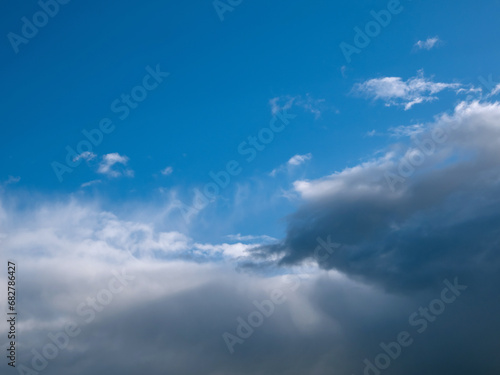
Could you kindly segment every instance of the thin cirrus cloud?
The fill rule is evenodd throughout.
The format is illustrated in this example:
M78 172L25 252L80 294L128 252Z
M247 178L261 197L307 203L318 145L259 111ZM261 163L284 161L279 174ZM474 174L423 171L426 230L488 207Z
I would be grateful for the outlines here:
M425 128L423 124L414 124L412 125L402 125L397 127L393 127L389 128L389 133L391 137L401 138L402 137L409 137L417 135L423 132L424 132Z
M101 180L97 179L98 180L94 180L86 182L81 184L82 189L83 188L98 184L102 182Z
M264 235L257 236L253 235L241 235L239 232L238 234L228 235L227 234L226 238L232 241L246 241L255 242L253 241L270 242L277 241L277 239L270 236Z
M275 97L269 100L269 103L271 107L271 113L274 115L284 110L287 110L295 106L302 109L307 112L312 113L316 119L320 118L322 114L323 108L324 99L314 99L308 94L304 97L300 95L296 96L285 95L283 96Z
M17 177L12 176L8 176L7 180L6 180L0 184L0 186L5 186L18 183L21 179L18 175Z
M425 39L427 40L421 40L417 41L414 45L414 49L417 50L430 50L438 46L442 43L438 36L434 36L436 37L432 37Z
M173 168L170 166L169 166L165 167L165 168L161 170L161 174L167 176L173 173Z
M290 172L292 169L301 165L312 159L312 153L308 153L303 155L297 154L290 158L285 164L281 165L277 168L270 172L270 176L275 176L279 173L287 170Z
M488 96L488 97L498 95L496 94L500 93L500 84L497 84L491 91Z
M98 156L92 152L88 151L85 151L78 155L72 160L75 161L82 160L89 161L94 159Z
M400 77L387 77L370 79L362 83L356 84L353 88L353 92L378 100L384 101L386 106L403 106L405 110L409 110L416 104L433 101L438 99L436 95L442 91L447 90L459 90L463 86L458 83L449 83L435 82L430 79L425 77L423 70L419 70L417 76L409 78L405 81Z
M125 168L129 160L128 156L123 156L117 153L111 153L103 156L98 168L97 172L105 175L111 178L115 178L121 176L133 177L134 173L132 170Z

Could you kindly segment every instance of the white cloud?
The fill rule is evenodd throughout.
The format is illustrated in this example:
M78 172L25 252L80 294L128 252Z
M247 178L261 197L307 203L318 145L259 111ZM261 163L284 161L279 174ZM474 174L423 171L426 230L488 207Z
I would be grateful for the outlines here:
M21 178L20 177L8 176L8 179L1 184L2 186L6 186L11 184L15 184L21 180Z
M86 161L89 161L95 158L97 155L89 151L86 151L76 156L73 160L74 162L79 160L82 159Z
M498 94L500 91L500 84L497 84L494 89L493 89L489 95L490 96L492 96Z
M134 173L131 169L122 168L121 170L113 169L114 165L121 164L125 167L130 159L126 156L122 156L117 153L111 153L103 156L103 158L100 164L97 172L103 174L107 175L109 177L118 177L124 175L129 177L133 177Z
M419 40L415 43L414 48L419 50L426 49L424 50L429 50L437 46L441 43L441 40L436 36L437 37L432 37L427 39L424 41Z
M170 166L168 166L162 170L161 173L163 175L167 175L165 176L172 174L173 172L173 168Z
M397 138L402 137L411 137L423 132L425 130L423 125L421 124L415 124L413 125L408 125L406 126L404 125L389 129L390 135Z
M291 108L296 98L297 97L290 97L286 96L288 97L275 97L269 100L269 103L271 107L271 112L273 116L280 112L284 110L287 110Z
M82 189L83 188L86 187L96 184L103 182L100 180L94 180L81 184Z
M343 65L340 69L341 71L342 77L344 78L348 77L346 76L347 66Z
M298 154L289 159L289 160L287 163L288 165L297 166L302 164L311 159L312 159L312 154L310 153L303 155L298 155Z
M259 241L270 242L278 240L274 238L266 235L258 235L260 236L249 235L243 236L239 233L235 235L227 235L226 238L233 241Z
M270 99L269 103L271 107L271 111L273 115L275 115L280 112L284 110L288 110L294 106L301 108L306 111L313 114L317 120L321 115L321 107L325 100L323 99L316 99L312 98L309 94L306 94L305 98L299 95L297 96L289 96L289 95L277 97Z
M220 255L230 258L239 258L251 256L250 250L262 246L259 244L248 244L240 243L228 244L226 243L214 245L215 244L202 244L196 243L194 246L195 252L201 255L205 255L211 257L215 256Z
M400 136L411 137L418 133L420 139L432 139L431 133L434 129L438 129L446 135L445 142L438 144L434 142L435 150L431 153L425 154L425 159L418 167L418 176L422 177L426 173L433 176L433 181L441 178L445 179L444 174L434 174L436 166L446 162L450 155L458 155L456 165L450 164L450 172L459 168L464 170L463 174L464 184L467 180L474 181L474 177L466 175L471 172L468 163L472 163L470 159L474 154L476 159L482 161L485 169L491 168L489 172L473 171L478 175L489 175L493 182L497 173L493 167L500 156L500 128L498 120L500 116L500 102L490 103L480 103L476 101L471 103L463 102L457 105L452 115L443 114L434 122L425 126L421 125L409 127L414 131L400 132ZM340 201L348 197L362 195L366 197L371 196L388 197L392 196L386 177L387 173L397 171L402 160L412 159L412 155L419 151L416 145L408 148L390 148L380 157L333 174L323 178L310 181L300 180L294 182L294 189L305 199L319 199L326 196L335 197ZM463 155L467 155L466 161L462 163Z
M6 251L16 255L16 258L33 257L56 259L70 263L79 261L92 262L117 263L125 261L132 255L144 260L152 259L163 260L167 257L170 261L190 258L194 261L215 262L222 259L230 260L243 257L253 259L250 250L262 245L277 240L269 236L241 236L240 234L227 236L238 243L197 243L188 235L175 230L158 230L155 223L143 222L133 217L145 214L142 209L140 213L131 214L132 219L123 219L110 212L102 210L95 205L74 201L64 204L54 204L46 203L32 212L29 220L23 217L24 213L4 212L0 200L0 242ZM154 218L157 214L153 211L146 216ZM242 243L247 240L252 243ZM22 226L17 225L22 222Z
M420 70L416 76L403 81L401 77L387 77L371 79L354 86L353 91L363 94L376 100L381 100L385 102L386 106L402 105L406 111L411 108L415 104L432 101L437 99L436 94L446 89L454 89L459 90L461 85L457 83L448 83L434 82L430 79L425 78L423 70Z
M288 160L286 164L281 165L277 168L275 168L271 173L270 171L270 175L274 177L278 173L287 170L290 172L292 168L299 166L312 159L312 153L308 153L303 155L298 155L300 154L295 155Z

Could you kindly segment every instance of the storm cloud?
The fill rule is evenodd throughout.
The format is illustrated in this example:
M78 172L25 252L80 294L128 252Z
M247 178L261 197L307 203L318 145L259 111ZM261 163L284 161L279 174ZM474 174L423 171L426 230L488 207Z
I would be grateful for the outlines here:
M500 103L463 103L458 105L452 113L439 116L421 132L415 135L407 142L391 146L381 157L317 180L295 182L294 188L304 199L303 206L288 218L287 236L281 243L259 250L283 254L281 265L297 264L309 258L314 259L318 239L329 239L343 245L319 265L324 268L337 270L354 278L377 284L390 291L420 290L439 284L443 275L454 275L470 279L482 274L495 274L499 267L500 219L500 167Z

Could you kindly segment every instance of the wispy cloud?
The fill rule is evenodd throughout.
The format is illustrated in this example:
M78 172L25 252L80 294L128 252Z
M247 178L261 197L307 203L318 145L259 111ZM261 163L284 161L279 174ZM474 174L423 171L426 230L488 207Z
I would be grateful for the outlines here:
M270 242L277 241L277 239L270 236L264 235L260 235L256 236L252 235L242 235L239 233L235 235L228 235L225 237L231 241L248 242L258 241L265 242Z
M310 153L302 155L294 155L293 157L289 159L287 163L288 165L297 166L302 164L311 159L312 159L312 154Z
M125 167L130 159L126 156L123 156L117 153L111 153L103 156L102 160L100 164L97 172L103 174L107 175L109 177L118 177L124 175L129 177L133 177L134 173L132 170L125 168L120 169L114 168L114 166L120 164Z
M0 187L4 187L9 185L18 183L21 179L20 177L16 177L12 176L9 175L7 179L3 182L0 183Z
M500 91L500 84L497 84L494 89L493 89L489 95L489 96L493 96L498 94Z
M82 189L83 188L94 185L95 184L101 183L103 181L99 180L94 180L81 184Z
M347 69L347 67L348 66L344 65L340 68L341 73L343 78L346 78L347 77L346 73Z
M363 94L376 100L380 100L384 101L386 106L394 106L392 105L404 106L405 110L411 109L415 104L432 101L439 99L434 95L446 89L452 89L456 90L460 89L461 84L457 83L449 83L435 82L431 79L424 76L423 70L420 70L416 76L405 81L400 77L387 77L370 79L354 86L353 91L359 93Z
M417 41L414 45L414 49L417 50L430 50L435 47L439 46L442 42L437 35L436 37L431 37L423 41L421 40Z
M173 173L173 168L170 166L168 166L162 170L161 173L163 175L167 176Z
M390 136L399 138L402 137L411 137L416 135L425 131L425 129L424 125L420 124L416 124L412 125L403 125L396 127L390 128L389 131Z
M76 156L73 160L75 162L81 159L86 160L84 161L89 161L95 158L97 155L89 151L86 151Z
M300 166L301 165L312 159L312 154L310 153L306 153L308 154L301 155L299 154L295 155L289 159L286 163L281 165L277 168L274 169L270 174L273 178L276 174L282 171L288 170L289 171L294 167Z
M269 103L271 107L271 111L273 115L275 115L283 110L287 110L294 106L301 108L307 112L312 113L317 120L321 116L322 112L322 104L326 101L323 99L316 99L312 98L308 93L305 97L300 96L289 96L289 95L277 97L270 99Z

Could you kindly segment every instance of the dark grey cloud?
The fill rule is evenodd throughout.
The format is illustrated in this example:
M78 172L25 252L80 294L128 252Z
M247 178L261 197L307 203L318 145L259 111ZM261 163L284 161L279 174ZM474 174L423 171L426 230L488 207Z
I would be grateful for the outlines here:
M444 284L435 290L405 296L384 293L381 289L350 281L335 274L322 273L319 277L304 278L298 289L292 291L289 284L270 279L250 278L215 268L208 282L173 293L148 294L148 289L154 289L162 277L160 272L153 274L147 265L144 269L129 270L136 276L135 285L121 294L87 325L72 313L64 314L64 319L77 319L83 332L40 373L80 375L114 373L131 374L141 373L212 374L319 374L363 374L365 358L371 361L382 351L380 344L393 342L401 331L409 331L414 340L383 374L466 374L472 369L493 375L500 365L496 355L498 344L498 299L492 299L493 285L487 291L477 287L483 283L460 280L469 287L420 335L409 323L409 316L421 306L426 306L439 295ZM245 318L255 309L251 301L269 299L268 286L282 289L288 298L263 323L231 356L221 336L224 331L235 333L237 316ZM31 348L41 351L48 333L58 331L55 326L23 331L22 342L26 345L20 356L23 363L32 359ZM174 277L180 284L182 277L180 273ZM37 308L24 304L24 310ZM99 291L97 283L90 288ZM168 266L162 272L174 270Z
M496 272L499 266L500 220L500 171L498 167L500 134L500 108L498 104L463 103L456 108L453 114L440 117L406 147L400 147L403 152L390 151L380 158L316 181L299 181L294 186L305 198L304 205L288 218L287 236L282 243L258 250L284 254L281 260L282 265L296 264L313 257L319 238L329 238L344 245L319 265L325 268L338 270L352 277L379 284L389 290L415 290L439 284L443 275L454 275L470 279L480 272ZM441 128L447 140L427 147L430 152L420 151L416 145L426 140L432 141L432 131ZM400 174L398 169L407 160L418 160L412 173ZM411 157L419 151L421 159Z

